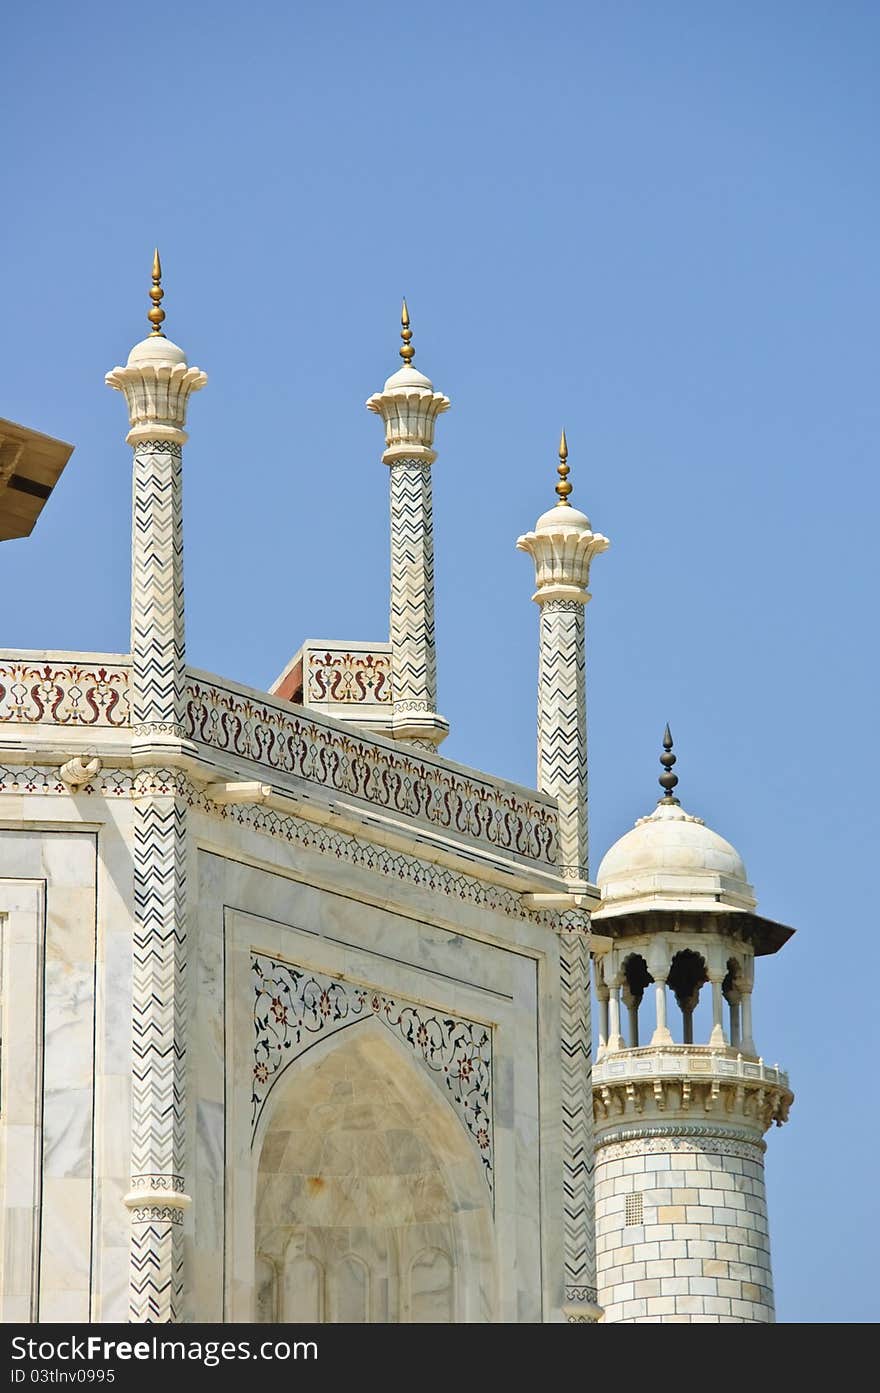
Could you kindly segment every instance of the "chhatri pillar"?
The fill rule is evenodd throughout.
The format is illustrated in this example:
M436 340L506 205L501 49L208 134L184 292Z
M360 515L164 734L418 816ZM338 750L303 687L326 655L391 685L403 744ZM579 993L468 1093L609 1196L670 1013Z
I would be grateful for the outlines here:
M448 722L437 712L437 681L434 612L434 557L431 467L437 457L433 445L436 417L450 408L449 398L435 391L431 381L411 365L414 355L408 310L404 300L402 310L403 367L387 379L381 392L370 396L366 407L383 419L387 444L381 460L390 468L391 522L391 580L390 637L392 652L393 738L429 750L436 749L449 732Z
M569 907L560 916L560 997L564 1172L565 1315L571 1323L592 1323L602 1314L597 1304L593 1207L593 1137L592 1126L589 903L597 894L589 884L588 853L587 748L585 670L585 607L591 596L587 588L592 559L610 546L607 538L594 532L587 516L571 506L567 441L563 430L560 443L556 505L540 517L533 531L518 538L517 548L532 555L536 573L535 600L540 609L537 786L557 799L559 815L560 870L570 886Z
M126 364L106 374L107 384L125 395L131 427L126 438L134 452L131 619L132 756L135 768L134 799L134 930L132 997L133 1043L131 1189L125 1200L131 1217L130 1321L167 1322L181 1319L183 1291L182 1213L190 1201L185 1189L185 1135L186 809L173 768L181 746L186 697L182 511L182 447L188 437L184 428L189 397L208 380L163 333L161 267L157 251L153 259L149 336L133 347Z

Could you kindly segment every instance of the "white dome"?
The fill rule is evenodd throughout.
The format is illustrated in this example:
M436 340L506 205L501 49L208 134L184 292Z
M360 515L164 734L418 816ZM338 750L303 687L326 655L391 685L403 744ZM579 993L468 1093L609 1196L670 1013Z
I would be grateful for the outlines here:
M555 532L562 528L566 528L586 532L593 532L590 520L586 515L570 505L559 504L540 516L535 526L535 532Z
M743 861L734 847L700 820L684 811L678 803L661 801L651 815L642 819L610 848L600 864L596 877L603 901L595 918L635 910L658 909L755 910L756 902Z
M164 336L151 334L132 348L128 358L127 366L143 366L149 364L155 366L166 366L187 365L186 355L182 349Z
M384 393L419 390L434 393L434 386L430 379L410 365L404 365L386 380L383 389Z

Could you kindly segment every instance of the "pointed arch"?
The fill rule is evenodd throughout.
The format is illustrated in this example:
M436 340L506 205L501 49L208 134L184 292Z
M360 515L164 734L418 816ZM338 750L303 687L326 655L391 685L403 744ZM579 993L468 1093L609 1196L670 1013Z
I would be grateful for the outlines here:
M425 1319L485 1320L495 1307L494 1231L490 1199L472 1139L445 1094L402 1043L372 1017L323 1038L282 1071L259 1120L253 1151L254 1252L282 1255L281 1283L285 1308L310 1308L312 1319L394 1321L405 1319L414 1289L418 1308L436 1312ZM413 1261L424 1255L412 1289ZM461 1298L452 1298L453 1272Z

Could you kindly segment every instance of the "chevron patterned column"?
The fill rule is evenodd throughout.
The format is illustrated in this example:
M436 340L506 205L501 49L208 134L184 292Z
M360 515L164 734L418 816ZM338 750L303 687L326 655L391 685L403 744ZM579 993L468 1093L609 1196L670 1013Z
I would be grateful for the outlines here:
M185 667L182 508L182 447L188 437L184 428L189 395L206 384L206 374L188 366L184 352L163 335L159 254L154 258L150 336L133 348L126 365L107 374L106 382L125 395L131 426L127 439L134 449L131 633L132 752L137 771L134 790L134 927L132 973L133 1076L132 1087L131 1189L125 1201L130 1212L131 1242L129 1316L133 1322L174 1322L182 1317L183 1275L182 1223L189 1198L185 1192L186 918L186 804L178 776L167 767L184 737Z
M182 736L185 696L185 656L182 508L182 444L167 438L151 439L137 438L134 442L134 470L131 615L132 687L132 720L136 739L159 735Z
M135 835L133 977L132 1179L127 1201L131 1214L130 1321L165 1322L180 1320L183 1291L182 1221L184 1209L189 1202L184 1183L186 1006L186 803L178 794L173 773L142 769L135 778Z
M585 619L584 602L572 599L550 599L540 605L540 621L538 718L538 788L556 796L559 808L560 870L570 881L586 881L588 860L587 791L587 748L585 670Z
M594 1162L591 1071L592 1053L589 916L584 911L570 910L561 915L560 944L560 1003L564 1171L563 1178L565 1289L567 1310L572 1321L595 1319L591 1309L597 1305L593 1176Z
M435 713L437 704L437 686L434 620L434 571L431 466L423 461L406 459L391 463L391 582L390 637L392 646L393 704L394 717L407 721L416 713Z
M393 738L431 751L448 735L448 723L437 712L437 685L434 616L434 560L431 467L437 455L433 448L436 417L450 407L449 398L435 392L430 380L412 367L413 352L407 307L404 301L402 317L404 347L399 350L405 365L387 380L382 392L370 396L366 406L384 420L387 444L382 460L391 467L391 580L390 635L392 652Z
M593 531L589 519L570 505L565 433L560 441L558 503L538 520L535 530L518 538L517 547L533 556L537 587L533 597L540 607L538 706L538 787L556 797L559 811L559 868L570 888L569 906L560 916L560 1045L563 1123L563 1215L565 1267L565 1313L571 1323L593 1323L601 1314L596 1302L593 1176L593 1128L591 1067L590 929L588 913L578 904L593 891L588 882L588 811L585 655L585 616L591 560L609 547L608 539Z

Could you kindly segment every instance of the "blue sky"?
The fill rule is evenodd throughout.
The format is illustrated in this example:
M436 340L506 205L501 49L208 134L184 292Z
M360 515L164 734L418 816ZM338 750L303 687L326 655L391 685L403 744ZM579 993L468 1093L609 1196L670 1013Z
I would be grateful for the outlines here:
M769 1137L768 1173L779 1318L786 1321L876 1320L876 921L873 900L877 839L876 645L878 97L879 9L868 3L617 0L613 3L300 4L72 6L53 1L6 15L2 107L4 299L0 414L76 443L76 452L32 539L0 547L5 646L118 650L128 648L130 464L123 402L102 380L144 333L152 245L163 251L168 333L211 378L190 409L185 492L189 662L257 686L269 683L304 637L374 638L387 635L387 470L380 464L381 426L362 404L395 367L400 295L409 297L418 365L454 403L438 424L435 500L440 707L452 723L449 756L525 782L533 781L537 610L531 603L531 562L513 544L551 502L559 426L568 428L574 500L614 544L594 565L588 636L593 860L654 803L663 722L675 734L682 801L741 849L764 912L799 928L782 955L759 965L754 1030L767 1059L788 1066L798 1096L789 1126Z

